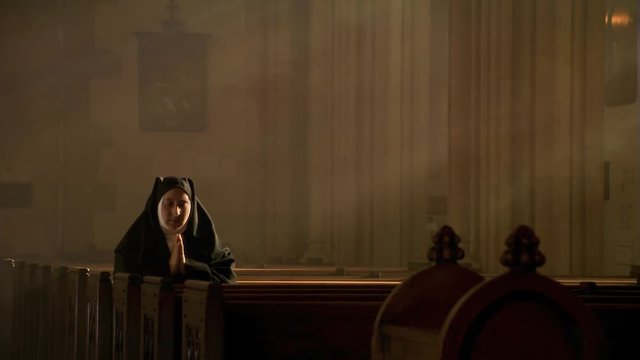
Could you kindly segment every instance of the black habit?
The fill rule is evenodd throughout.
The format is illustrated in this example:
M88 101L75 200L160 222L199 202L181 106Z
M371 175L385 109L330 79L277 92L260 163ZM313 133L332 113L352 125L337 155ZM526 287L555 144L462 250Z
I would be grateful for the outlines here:
M157 177L152 191L146 203L145 208L128 230L115 250L114 272L133 273L162 277L171 276L169 262L171 254L158 218L158 205L165 193L174 188L180 188L186 192L191 202L191 208L187 226L182 234L186 261L184 275L175 275L179 278L200 280L225 283L234 282L236 277L233 268L235 261L229 249L221 247L211 218L196 196L194 184L190 178L165 177Z

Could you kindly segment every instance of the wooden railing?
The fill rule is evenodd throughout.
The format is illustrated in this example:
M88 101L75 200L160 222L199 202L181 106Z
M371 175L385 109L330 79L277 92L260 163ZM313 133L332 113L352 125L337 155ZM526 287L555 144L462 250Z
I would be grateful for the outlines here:
M421 287L409 281L384 280L384 276L352 277L321 271L299 277L289 276L280 281L274 280L272 273L261 281L255 273L248 282L241 277L238 284L224 285L191 280L175 284L168 278L144 277L131 274L116 274L115 278L108 272L93 272L85 268L54 267L4 259L0 274L1 285L0 314L4 323L0 330L0 352L12 359L242 359L252 358L273 359L370 359L380 326L387 326L384 331L402 337L409 334L397 320L406 315L401 306L392 304L394 297L415 294L418 287L423 294L447 295L446 306L432 302L425 311L418 302L408 314L439 331L446 328L444 320L452 315L451 310L470 289L489 281L467 270L457 276L445 267L431 267L429 271L439 271L438 277L427 280L416 272L412 280L422 277ZM612 284L590 280L564 279L558 282L595 314L603 330L608 359L624 359L629 352L637 356L636 344L640 341L640 288L631 278ZM436 285L428 282L445 278L457 281ZM434 339L436 348L427 351L438 351L439 341ZM476 279L465 283L461 278ZM380 319L391 319L386 325Z

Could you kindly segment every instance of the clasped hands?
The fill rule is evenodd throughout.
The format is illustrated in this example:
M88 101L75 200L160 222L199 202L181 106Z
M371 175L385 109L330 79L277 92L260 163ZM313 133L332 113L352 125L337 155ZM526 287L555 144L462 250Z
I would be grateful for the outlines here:
M172 275L185 273L185 265L186 259L184 251L184 247L183 238L181 234L177 234L175 237L175 241L170 248L171 254L169 261L170 272Z

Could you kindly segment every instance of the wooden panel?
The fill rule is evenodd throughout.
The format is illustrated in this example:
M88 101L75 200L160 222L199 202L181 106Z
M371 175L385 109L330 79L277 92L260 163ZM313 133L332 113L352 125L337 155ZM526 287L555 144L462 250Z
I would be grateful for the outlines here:
M141 280L140 276L136 274L116 273L114 277L113 288L114 318L114 360L129 360L141 358L141 317L140 313L141 305L140 292Z
M99 283L99 275L92 272L88 274L86 285L86 295L87 309L86 316L87 320L86 327L86 354L85 358L88 360L96 360L98 357L97 339L98 331L98 301L99 297L98 293Z
M508 236L506 242L507 247L499 261L510 270L506 273L481 282L462 295L448 315L441 331L442 344L440 357L444 360L455 359L513 359L517 358L556 359L600 359L604 353L603 332L594 315L584 302L559 283L536 272L546 262L545 255L539 250L540 240L530 227L520 225Z
M70 287L71 279L72 275L68 267L62 266L54 269L54 279L55 283L54 292L54 308L53 329L54 333L53 340L54 341L53 350L54 359L58 360L67 359L72 359L74 355L74 341L75 313L75 295Z
M72 309L75 318L73 331L74 341L74 347L75 359L82 360L86 359L88 352L88 330L90 311L89 313L88 291L87 287L89 275L89 270L86 268L76 268L72 273L71 283L70 287L73 294L75 303Z
M103 283L106 273L106 280L110 286L109 272L103 272L97 273L92 271L88 274L86 284L86 299L87 307L86 316L87 320L86 327L86 359L93 360L111 358L111 334L112 328L111 326L113 313L111 309L113 305L111 287L106 288ZM109 291L108 295L104 291Z
M391 360L429 359L438 359L438 354L437 350L439 346L439 331L435 330L426 330L422 328L414 328L402 326L388 325L381 325L380 332L383 338L383 346L386 350L384 360Z
M13 341L14 343L14 353L17 357L20 354L25 354L26 348L26 314L27 310L26 305L26 283L27 267L25 261L15 261L16 270L13 296L14 302L13 333L15 337Z
M224 335L224 322L220 291L220 284L211 283L193 280L187 280L184 285L184 292L182 302L182 359L190 359L209 360L226 358L223 347Z
M98 286L98 317L97 324L98 328L97 339L97 355L96 359L103 360L112 360L113 356L113 324L114 318L113 303L113 287L109 271L101 271Z
M14 284L16 273L14 260L10 259L4 259L0 265L0 282L1 286L0 291L0 318L5 319L5 324L0 329L0 353L8 354L9 357L15 357L13 351L14 336L12 334L13 328L14 308Z
M535 273L529 273L512 271L477 286L459 300L446 322L442 335L442 359L457 359L461 358L478 359L490 358L495 359L509 359L526 357L552 359L566 359L571 358L598 359L603 350L601 329L593 313L574 295L554 281ZM543 327L546 332L539 332Z
M24 320L24 354L27 359L36 358L38 351L38 347L37 345L39 341L37 327L40 314L38 287L38 265L35 263L28 263L26 266L26 276L24 279L24 301L25 307Z
M464 257L464 251L459 247L460 237L448 226L443 226L433 236L433 243L428 252L428 259L436 264L419 271L406 279L394 289L382 305L375 322L371 348L373 358L377 360L390 358L406 359L423 357L429 354L436 355L437 347L430 349L421 349L437 340L439 332L451 310L459 299L472 288L483 281L483 277L470 269L461 266L456 263ZM388 325L404 328L389 331Z
M158 277L144 276L141 288L141 303L142 329L142 359L156 359L162 354L159 350L160 344L158 340L159 326L159 295L162 279Z
M37 329L37 358L47 358L52 354L53 346L53 335L54 302L54 280L52 267L49 265L39 265L37 271L37 281L38 291L37 310L38 314Z
M175 292L170 278L162 278L149 276L145 276L143 280L142 289L142 303L141 307L142 325L142 359L165 359L167 360L179 358L181 353L181 325L179 321L182 317L181 308L181 299Z
M310 300L300 301L282 299L278 301L232 302L225 305L227 358L234 359L262 358L267 359L360 359L364 360L370 357L370 343L372 326L381 301L342 301L337 297L331 301L323 300L314 301Z

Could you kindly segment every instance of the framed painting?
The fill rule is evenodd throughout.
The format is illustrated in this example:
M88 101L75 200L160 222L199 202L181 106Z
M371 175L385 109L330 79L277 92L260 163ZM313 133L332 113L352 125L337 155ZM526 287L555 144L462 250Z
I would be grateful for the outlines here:
M200 131L205 129L207 109L207 86L208 79L207 54L209 38L209 34L195 34L178 32L138 33L138 90L139 124L141 130L152 132L175 131Z

